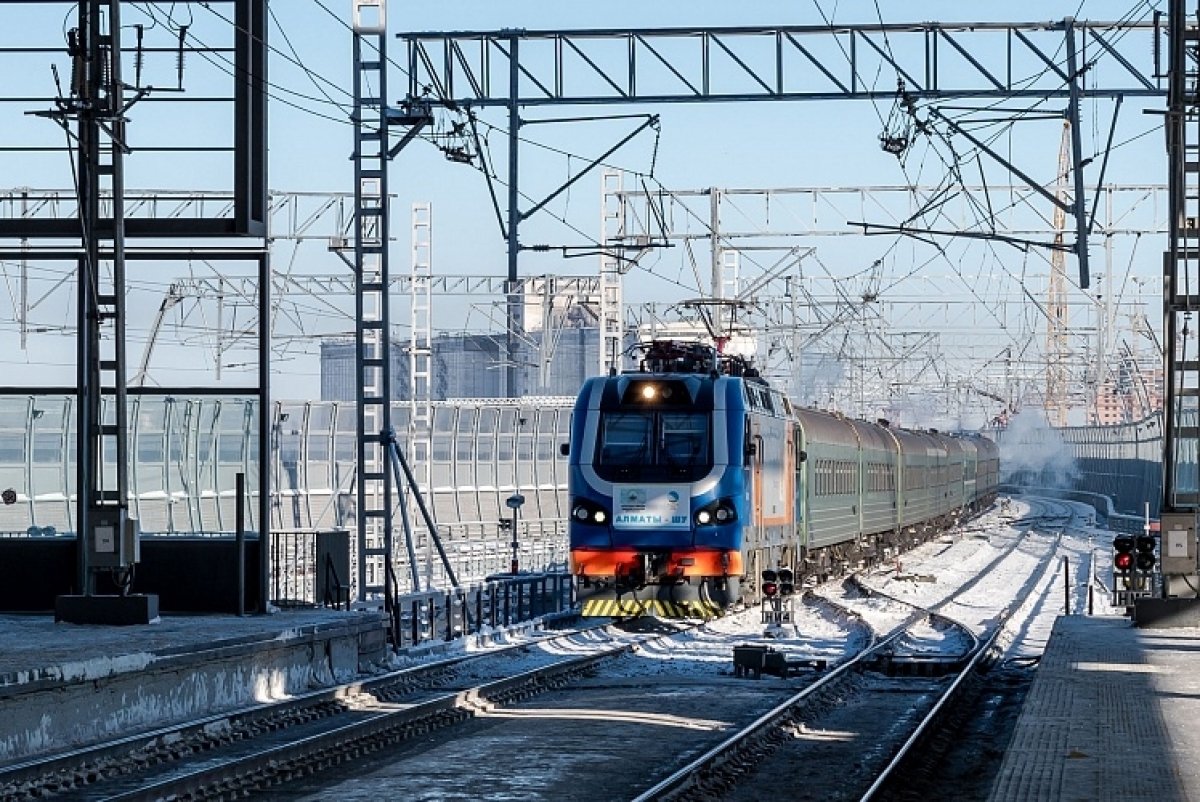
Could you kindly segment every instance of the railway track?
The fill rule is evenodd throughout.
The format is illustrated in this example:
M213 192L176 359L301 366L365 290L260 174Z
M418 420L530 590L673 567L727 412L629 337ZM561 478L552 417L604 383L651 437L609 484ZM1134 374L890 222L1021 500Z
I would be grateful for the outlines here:
M716 761L725 768L692 772L717 785L682 785L703 798L762 798L749 789L788 775L782 768L751 770L765 758L770 766L800 743L834 748L854 731L859 743L877 737L858 723L833 730L833 722L862 700L858 713L876 725L887 720L893 725L875 748L875 766L901 747L916 715L956 680L947 673L979 655L977 624L949 621L933 607L951 608L957 599L987 590L958 577L954 593L920 606L864 583L848 585L842 604L826 599L800 617L800 632L828 629L826 639L797 637L788 643L801 655L833 667L755 681L733 677L731 651L753 629L760 610L680 630L664 622L639 634L599 628L584 636L572 633L510 650L509 657L494 653L419 667L374 681L288 702L287 708L222 717L132 740L104 756L59 756L59 765L26 766L26 777L0 773L0 797L79 799L188 799L257 796L296 799L542 799L653 798L673 793L665 788L651 793L671 766L693 763L759 721L759 734L744 737L751 750ZM1022 537L1014 536L999 556L967 537L958 539L981 552L972 567L986 573L1020 552ZM848 766L863 758L848 748L841 758L821 758L822 764ZM806 772L803 788L814 788L810 757L792 757ZM770 726L769 717L792 700L793 715ZM845 784L845 768L829 781ZM891 714L881 715L882 700L889 700ZM850 798L815 792L812 798Z
M973 625L948 618L938 612L975 591L978 581L965 583L944 599L926 607L912 606L908 618L894 631L636 797L636 801L698 799L743 800L760 799L771 789L786 789L788 798L823 800L884 798L909 784L903 779L914 765L914 755L922 754L963 700L978 689L979 673L997 659L1014 613L1036 603L1031 590L1044 582L1046 572L1055 570L1052 562L1044 561L1042 570L1032 573L1013 598L1025 600L998 610L991 627L978 638ZM893 607L911 604L873 589L854 578L847 580L850 599L872 601L880 618L880 600ZM1022 541L1016 538L988 564L993 568L1016 553ZM1052 539L1048 551L1057 547L1057 538Z
M52 797L58 799L119 800L211 797L264 789L295 772L375 747L371 742L403 739L469 717L475 708L523 697L589 670L597 663L635 647L650 636L631 636L597 625L487 652L451 657L251 709L207 717L102 744L27 761L0 770L0 799L13 800Z
M851 654L828 660L833 669L752 680L731 677L731 655L739 636L717 637L726 619L659 642L604 666L537 700L487 712L454 733L453 739L437 738L405 750L392 751L374 761L288 788L293 799L365 800L383 793L405 799L616 799L655 798L664 791L649 792L673 766L694 761L798 694L804 694L815 716L841 710L844 697L891 699L895 709L887 721L904 722L903 710L921 709L898 689L920 687L922 699L949 682L935 657L957 649L950 662L964 662L978 641L969 629L923 609L858 589L863 606L905 607L906 628L885 621L873 635L858 631L870 614L846 606L826 615L842 622L842 643L862 643ZM710 638L717 654L709 661L693 660L674 672L664 665L658 672L631 665L668 657L685 639ZM725 775L711 788L690 787L678 796L725 799L738 790L737 778ZM800 798L811 781L811 764L803 760L803 782L776 786L790 798ZM863 756L851 753L830 772L836 783ZM761 741L748 750L744 766L751 767L772 750ZM765 784L755 778L746 798L763 799ZM1005 554L1019 553L1022 530L1007 545ZM845 685L826 677L840 672L849 678ZM470 765L470 772L447 772L454 766ZM810 798L837 798L824 789ZM745 620L757 620L760 610L752 609ZM898 676L886 676L889 665Z

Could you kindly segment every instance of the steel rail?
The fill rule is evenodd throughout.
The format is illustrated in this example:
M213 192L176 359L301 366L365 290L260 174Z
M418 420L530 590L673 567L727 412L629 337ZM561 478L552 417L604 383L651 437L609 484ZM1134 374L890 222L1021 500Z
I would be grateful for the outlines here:
M637 639L590 655L572 657L501 679L444 694L406 708L367 712L361 720L222 762L209 761L192 771L177 773L160 781L143 784L133 790L101 798L109 802L130 802L216 793L223 796L276 784L313 773L313 764L337 764L347 756L373 751L372 739L400 740L474 718L478 713L516 699L554 688L606 661L628 654L649 643L668 640L679 632L696 627L684 627L667 635L659 634Z
M106 742L26 760L0 768L0 792L6 786L35 782L61 772L85 772L103 761L117 759L137 751L177 741L212 730L222 725L254 724L276 716L314 708L326 703L335 703L363 694L383 693L396 686L450 669L519 652L529 647L529 641L498 648L489 651L453 656L393 671L367 679L347 682L273 702L249 706L173 724ZM580 633L607 629L607 623L570 630L538 641L537 645L553 643Z
M868 802L898 775L903 765L915 752L927 735L931 733L959 695L965 681L974 673L981 663L990 658L997 646L997 642L1017 612L1031 607L1036 599L1028 592L1038 586L1056 567L1054 560L1046 560L1040 571L1030 577L1019 591L1017 596L1023 600L1019 604L1006 606L995 619L995 624L989 636L975 651L973 655L920 722L909 737L860 798L861 802ZM1061 541L1061 532L1052 543L1049 553L1056 551Z
M923 607L869 588L853 576L851 580L867 594L887 599L914 608L914 612L886 638L865 648L857 655L771 710L635 798L633 802L650 802L682 789L702 773L721 766L727 759L733 759L741 746L787 718L795 709L818 691L844 678L852 671L864 669L871 661L893 645L920 619L935 616L949 622L966 633L972 645L961 657L972 670L977 664L978 656L985 653L985 647L967 625L935 611L975 586L981 577L976 577L961 587L951 596L929 607ZM949 686L956 689L969 673L965 666ZM1014 552L1021 541L1016 541L996 559L1003 560ZM885 771L895 771L890 762ZM841 606L824 597L825 602ZM902 750L911 749L907 741ZM993 643L995 638L989 638L987 644ZM917 727L923 733L926 728ZM1043 574L1038 573L1038 582Z

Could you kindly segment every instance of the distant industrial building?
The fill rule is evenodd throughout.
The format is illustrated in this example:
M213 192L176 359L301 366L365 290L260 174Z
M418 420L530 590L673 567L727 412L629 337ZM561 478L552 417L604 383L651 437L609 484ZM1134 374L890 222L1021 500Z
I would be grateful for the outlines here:
M431 400L462 398L500 398L508 396L504 358L506 337L503 333L487 334L446 333L435 335L432 342ZM570 327L549 331L530 331L519 356L524 367L518 372L516 395L574 396L584 380L598 371L599 333L595 327ZM321 401L352 401L356 398L355 379L355 345L353 339L339 338L321 342ZM408 399L410 393L408 341L394 340L391 349L391 395L394 400Z
M1106 426L1136 422L1161 412L1163 408L1164 373L1162 368L1140 366L1131 361L1125 361L1097 392L1089 424Z

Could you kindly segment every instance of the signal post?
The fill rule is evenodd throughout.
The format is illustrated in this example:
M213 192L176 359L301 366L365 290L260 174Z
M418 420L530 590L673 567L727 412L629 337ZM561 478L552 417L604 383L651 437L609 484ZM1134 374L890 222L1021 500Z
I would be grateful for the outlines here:
M1135 536L1122 534L1114 538L1112 563L1113 571L1113 590L1112 603L1114 607L1123 607L1131 611L1139 599L1156 598L1161 595L1162 577L1158 571L1158 562L1156 551L1158 544L1147 523L1142 535Z
M770 625L779 625L793 622L793 609L792 605L795 589L793 571L787 567L776 570L768 569L763 571L761 589L763 598L762 613L762 623Z
M1173 627L1200 627L1200 572L1197 561L1197 514L1193 511L1163 511L1160 518L1161 593L1150 597L1140 597L1133 600L1133 621L1138 626Z

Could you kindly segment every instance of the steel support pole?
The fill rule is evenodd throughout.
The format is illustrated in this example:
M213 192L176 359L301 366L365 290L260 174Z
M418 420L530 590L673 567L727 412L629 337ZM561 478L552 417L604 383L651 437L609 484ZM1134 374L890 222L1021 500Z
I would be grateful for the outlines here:
M126 590L134 555L126 551L125 527L128 514L128 427L125 358L125 267L123 157L125 145L125 108L120 67L120 0L87 0L79 5L76 66L81 78L72 88L73 114L77 115L78 155L78 201L83 257L79 262L77 359L79 406L77 425L77 493L80 593L93 594L95 565L91 549L104 550L105 567L123 572L118 581ZM115 457L112 487L105 486L104 456L109 442ZM103 178L107 177L111 194L111 220L101 220ZM111 261L109 280L106 284L100 261L105 254ZM106 353L101 329L111 324L110 350ZM112 399L111 422L105 422L104 398ZM94 542L102 525L107 531L104 544Z
M521 357L520 339L523 335L523 300L520 292L518 262L520 248L519 231L521 216L519 209L519 147L520 121L518 101L519 83L519 37L515 35L510 39L508 162L507 284L506 289L506 352L505 357L506 395L513 399L521 396L519 361Z
M711 260L710 264L711 278L711 297L715 299L723 299L723 292L720 232L720 201L721 191L713 186L710 190L710 218ZM712 309L713 338L719 338L724 335L723 322L723 307L718 302ZM715 342L719 350L723 350L724 345L719 339Z
M259 580L258 614L269 613L269 595L271 572L270 556L271 552L271 485L272 471L270 393L271 313L272 296L271 267L269 252L265 245L258 261L258 309L259 317L258 346L259 353L258 368L258 461L259 467L258 486Z
M1181 224L1185 209L1185 100L1186 18L1183 0L1171 0L1168 13L1169 36L1168 105L1165 123L1168 164L1169 228L1168 250L1164 254L1163 275L1164 335L1164 470L1162 512L1176 511L1176 468L1178 429L1180 422L1177 407L1177 384L1181 367L1177 365L1178 326L1176 297L1182 249Z
M391 380L389 284L390 217L387 172L389 129L387 106L386 0L353 0L354 113L355 231L356 350L357 516L359 554L358 574L360 602L381 602L390 612L394 611L392 499L393 491L386 438L391 434Z
M1070 82L1068 113L1071 129L1072 164L1074 183L1073 211L1076 223L1076 253L1079 264L1080 288L1087 289L1090 284L1088 256L1088 229L1084 191L1083 168L1084 157L1082 150L1080 103L1080 71L1076 46L1073 20L1067 19L1065 23L1065 32Z

